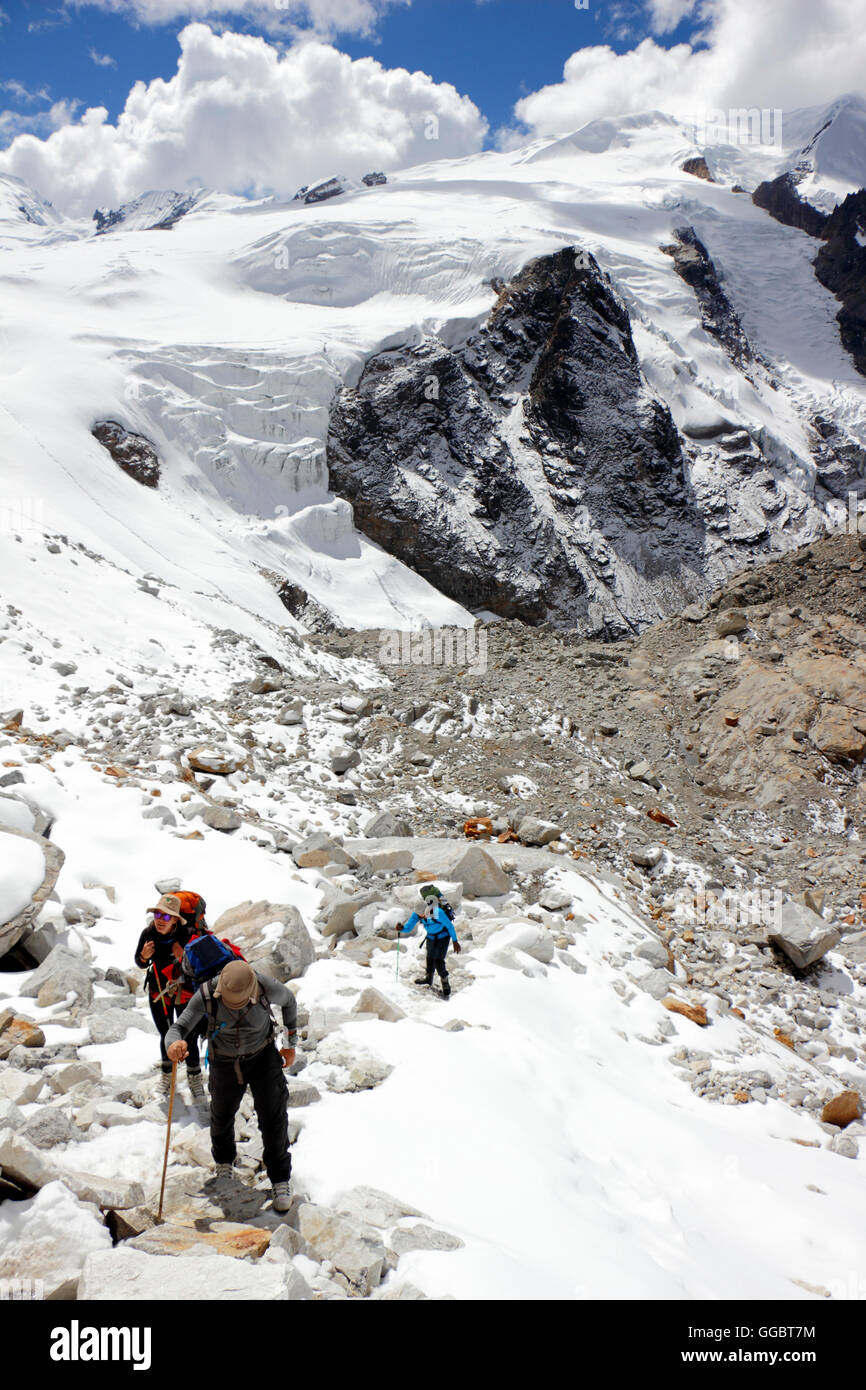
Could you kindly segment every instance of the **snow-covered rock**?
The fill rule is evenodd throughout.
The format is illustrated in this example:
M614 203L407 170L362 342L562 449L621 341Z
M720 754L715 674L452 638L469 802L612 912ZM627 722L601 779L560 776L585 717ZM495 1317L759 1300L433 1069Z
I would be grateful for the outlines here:
M0 1210L0 1280L19 1278L40 1282L45 1299L75 1299L82 1268L90 1253L111 1251L112 1241L98 1208L75 1197L61 1181L51 1181L31 1199L18 1203L6 1202Z

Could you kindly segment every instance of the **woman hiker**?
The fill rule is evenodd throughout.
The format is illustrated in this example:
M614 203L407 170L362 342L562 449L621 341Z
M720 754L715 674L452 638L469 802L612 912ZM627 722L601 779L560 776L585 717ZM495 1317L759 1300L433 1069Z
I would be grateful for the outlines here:
M404 924L397 928L397 937L412 930L416 923L422 923L426 932L426 975L415 980L417 984L432 986L434 969L440 977L443 998L450 997L451 990L445 963L449 942L453 942L455 953L460 953L461 949L452 920L440 902L441 894L435 889L428 895L422 893L421 910L413 912Z
M294 994L284 985L239 959L225 966L218 977L204 983L168 1033L166 1041L168 1057L175 1063L187 1057L188 1046L203 1023L208 1029L211 1108L211 1144L217 1180L230 1179L236 1154L235 1117L246 1089L249 1085L263 1142L263 1160L273 1188L273 1210L280 1213L291 1210L290 1186L291 1162L288 1140L288 1090L282 1070L295 1062L297 1008ZM286 1035L275 1046L275 1028L270 1005L280 1006Z
M161 896L155 908L147 910L152 913L152 922L142 932L134 957L136 965L147 970L145 982L148 990L151 1014L160 1036L161 1064L160 1091L168 1096L171 1086L172 1063L166 1052L166 1035L174 1020L182 1013L192 996L194 985L182 972L183 951L190 939L197 933L184 923L180 898L169 894ZM196 1035L188 1038L187 1077L193 1101L200 1102L206 1098Z

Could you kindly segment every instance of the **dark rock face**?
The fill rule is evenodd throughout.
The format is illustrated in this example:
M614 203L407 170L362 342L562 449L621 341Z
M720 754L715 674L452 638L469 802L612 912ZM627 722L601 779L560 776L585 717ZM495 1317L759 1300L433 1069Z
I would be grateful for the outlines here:
M837 315L843 345L851 355L859 372L866 376L866 190L861 189L844 200L827 219L823 233L824 243L814 263L816 274L820 282L840 299L842 307ZM858 233L863 244L857 240Z
M765 210L779 222L800 229L815 237L822 236L828 216L800 198L794 175L787 171L774 180L761 183L752 194L752 200L755 205Z
M136 481L147 487L156 488L159 482L160 470L159 460L153 445L145 437L129 432L116 421L100 421L93 426L91 433L108 451L119 467Z
M352 503L357 527L460 604L537 624L547 620L613 637L646 620L661 600L649 591L676 584L685 561L700 569L703 527L687 491L679 437L666 407L650 395L640 375L627 313L591 257L568 248L532 262L505 287L487 322L461 349L450 349L437 340L378 354L369 361L356 389L343 389L333 406L328 444L329 486ZM623 571L651 581L641 595L623 592Z
M722 286L714 263L692 227L675 229L676 244L660 248L672 257L677 274L694 290L700 306L702 327L719 341L736 365L743 366L753 360L753 353L738 316L733 309Z
M362 183L369 187L387 184L387 177L382 171L368 173L362 177Z
M685 160L681 166L683 171L710 182L715 182L710 171L704 156L696 156Z
M198 200L199 195L195 193L189 195L175 194L170 195L168 206L148 225L141 230L171 230L183 216L193 208ZM93 219L97 225L96 235L103 235L116 226L122 225L140 200L136 200L132 203L124 205L117 209L96 209L93 214Z
M811 451L816 463L818 483L834 498L845 500L851 492L858 497L866 496L866 451L855 438L849 435L836 424L817 414L811 422L817 439Z
M287 579L272 572L265 571L265 576L273 585L281 602L287 611L312 632L326 632L333 631L335 627L333 616L300 585L293 583Z

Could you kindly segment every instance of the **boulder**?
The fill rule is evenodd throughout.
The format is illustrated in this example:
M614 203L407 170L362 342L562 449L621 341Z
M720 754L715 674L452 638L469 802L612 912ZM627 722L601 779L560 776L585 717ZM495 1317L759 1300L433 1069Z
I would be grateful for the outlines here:
M29 1142L41 1149L53 1149L81 1137L68 1111L57 1106L41 1106L37 1112L26 1119L19 1131Z
M299 868L321 868L328 864L339 864L353 867L356 861L340 846L320 831L297 844L292 851L292 857Z
M372 986L368 986L362 992L353 1012L373 1013L382 1021L395 1022L403 1019L407 1016L401 1009Z
M570 909L573 901L573 896L569 891L556 885L552 885L545 888L539 898L539 905L546 910L553 912Z
M78 1301L127 1301L145 1304L161 1304L168 1298L177 1302L195 1303L217 1301L234 1304L239 1301L284 1301L288 1300L289 1274L283 1263L241 1260L220 1254L175 1255L169 1262L163 1255L154 1255L124 1246L89 1254L85 1260L78 1288Z
M668 971L669 967L669 955L668 950L660 940L651 938L638 946L634 953L636 958L645 960L658 970Z
M315 953L313 944L300 912L293 904L275 904L265 900L254 902L248 900L224 912L214 924L213 930L218 937L228 937L239 946L248 962L282 983L301 977L314 959Z
M716 621L715 628L717 637L722 638L743 633L748 627L748 618L741 610L729 610L720 614Z
M62 1066L48 1078L52 1089L61 1094L66 1094L75 1087L85 1083L97 1083L101 1080L102 1068L98 1063L87 1063L80 1061L75 1061Z
M64 858L62 850L38 834L0 825L0 957L16 945L54 889Z
M62 1182L52 1181L46 1185L29 1201L5 1204L3 1228L0 1238L0 1282L11 1279L29 1279L41 1282L43 1297L48 1300L70 1300L76 1297L82 1267L89 1254L111 1250L111 1237L97 1208L76 1198Z
M70 991L76 994L81 1005L90 1006L93 996L93 982L97 976L95 969L80 957L73 954L61 946L55 946L32 974L28 982L21 990L22 997L37 998L45 986L51 986L48 992L63 1000Z
M32 1188L41 1188L58 1176L40 1150L21 1134L15 1132L10 1128L0 1129L0 1169L4 1176Z
M424 852L423 859L415 855L416 871L422 861L424 879L428 881L433 878L446 878L460 883L467 898L501 896L511 891L511 882L508 875L480 845L474 844L453 848L444 844L431 851Z
M410 823L402 818L394 816L391 812L382 810L375 815L363 826L363 835L367 838L376 838L381 839L398 837L399 838L410 837L413 833Z
M219 749L211 745L201 745L189 751L187 759L190 768L196 771L214 775L227 776L245 766L247 759L245 752L235 749Z
M298 1229L320 1263L327 1259L345 1279L352 1291L364 1298L380 1283L385 1257L385 1247L379 1234L373 1227L325 1207L303 1204L298 1210Z
M428 1225L418 1224L410 1227L399 1227L392 1232L388 1241L389 1248L399 1257L415 1250L451 1251L464 1247L464 1242L458 1237Z
M5 1063L0 1070L0 1099L8 1099L17 1105L24 1105L36 1100L43 1087L45 1078L41 1072L31 1073L22 1071Z
M524 921L515 921L503 927L488 939L488 943L497 950L503 947L524 952L542 964L548 964L553 960L555 945L552 935L544 928L536 924Z
M283 706L276 718L276 722L282 726L291 726L303 723L303 701L299 698L295 698L287 704Z
M200 817L209 828L224 833L231 833L238 829L243 823L241 815L236 811L229 807L207 804L200 811Z
M346 932L354 930L354 920L357 913L361 908L381 901L381 895L376 889L351 895L332 890L324 898L320 911L323 919L322 932L323 936L339 936Z
M96 1044L109 1044L123 1040L131 1027L148 1033L153 1030L152 1022L135 1009L110 1007L88 1017L87 1022L91 1043Z
M233 1222L215 1222L212 1230L200 1230L193 1227L172 1225L167 1223L155 1226L128 1240L124 1248L140 1250L153 1255L214 1254L236 1258L259 1258L266 1252L270 1241L270 1231Z
M137 1109L106 1098L97 1098L81 1106L77 1112L76 1123L79 1129L84 1130L95 1124L108 1128L139 1123L141 1116Z
M840 932L805 905L792 901L784 904L767 933L767 943L778 946L797 968L804 969L838 945L840 940Z
M863 1108L861 1098L858 1092L853 1090L846 1090L837 1095L824 1105L821 1114L822 1122L832 1124L842 1128L861 1118L863 1114Z
M346 1215L363 1224L381 1228L387 1228L395 1225L399 1220L409 1217L423 1217L424 1213L410 1205L382 1191L365 1186L357 1186L341 1194L334 1203L334 1210L341 1214Z
M642 990L658 1000L663 1000L670 990L672 985L671 976L666 967L651 969L637 978L634 983Z
M332 771L337 775L341 775L352 768L357 767L361 761L361 753L347 745L341 745L331 753L329 763Z
M21 1016L13 1016L0 1031L0 1058L7 1056L15 1046L22 1046L26 1048L44 1047L46 1039L40 1027L31 1020Z
M830 761L838 763L861 763L866 755L866 714L840 705L826 705L821 707L817 721L810 731L811 743Z
M705 1007L699 1005L692 1005L671 996L663 999L663 1005L668 1011L676 1013L703 1027L708 1026L709 1020Z
M553 823L545 821L533 816L527 816L517 826L517 836L523 844L533 846L543 846L560 837L560 828Z

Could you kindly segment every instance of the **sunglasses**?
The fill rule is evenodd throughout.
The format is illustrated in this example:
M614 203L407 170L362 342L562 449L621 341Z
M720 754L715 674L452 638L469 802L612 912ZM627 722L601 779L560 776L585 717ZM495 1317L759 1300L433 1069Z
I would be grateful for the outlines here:
M174 915L160 912L152 914L155 921L159 921L170 922L175 920Z

